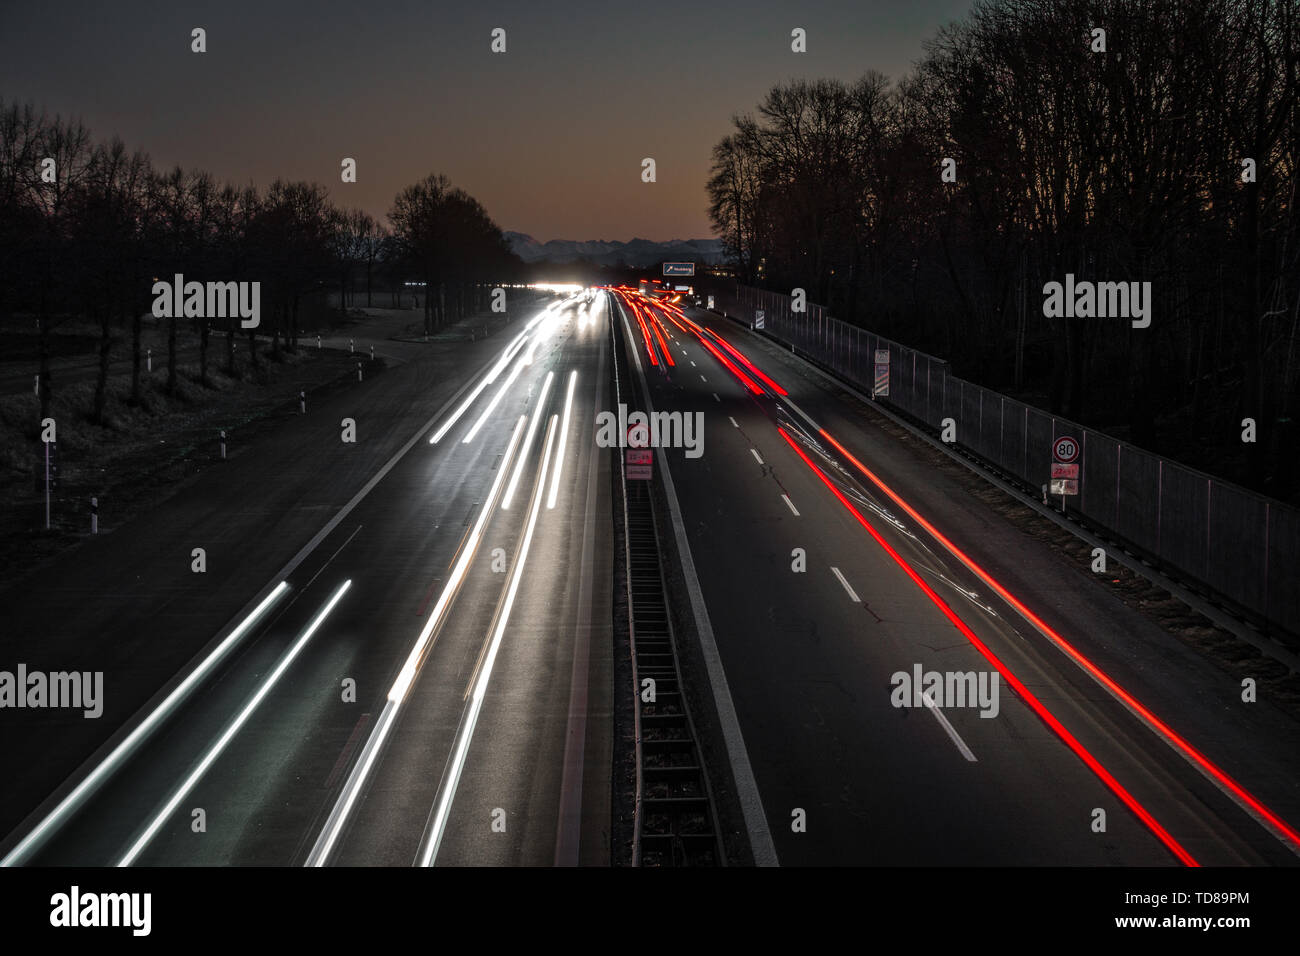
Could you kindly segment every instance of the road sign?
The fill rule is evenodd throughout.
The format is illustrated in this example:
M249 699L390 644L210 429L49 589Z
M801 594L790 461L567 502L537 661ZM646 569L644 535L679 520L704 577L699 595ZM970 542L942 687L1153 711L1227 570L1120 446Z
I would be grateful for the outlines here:
M653 450L646 448L628 448L625 452L625 461L627 465L652 465L653 461Z
M694 276L695 272L695 264L692 262L663 262L663 276Z
M1073 479L1052 479L1050 483L1050 493L1054 495L1078 495L1078 481Z
M1080 468L1079 464L1065 464L1056 462L1051 465L1051 479L1078 479Z
M1079 456L1081 449L1081 445L1075 438L1068 436L1063 436L1055 439L1053 446L1053 455L1058 462L1069 463L1074 462Z
M650 480L652 477L652 466L648 465L627 465L625 468L625 475L628 480Z
M715 307L715 303L714 296L711 295L707 297L707 309L712 311Z
M649 438L650 438L648 425L644 423L639 423L628 426L626 436L626 445L631 448L645 448L649 446Z
M889 396L889 349L876 349L874 356L875 371L874 380L873 395Z
M755 317L755 329L761 329L765 328L765 310L756 310Z

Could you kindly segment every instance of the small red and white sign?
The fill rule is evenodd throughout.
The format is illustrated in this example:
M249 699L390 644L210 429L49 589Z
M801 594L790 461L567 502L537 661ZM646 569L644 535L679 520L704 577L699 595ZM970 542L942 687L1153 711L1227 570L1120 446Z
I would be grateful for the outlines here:
M1051 473L1050 477L1053 479L1078 479L1080 468L1079 464L1065 464L1058 462L1051 464Z
M1053 446L1053 455L1058 462L1067 463L1073 462L1078 458L1081 451L1081 445L1075 438L1068 436L1063 436L1055 439Z
M653 451L649 449L629 448L625 452L625 461L627 465L653 465Z

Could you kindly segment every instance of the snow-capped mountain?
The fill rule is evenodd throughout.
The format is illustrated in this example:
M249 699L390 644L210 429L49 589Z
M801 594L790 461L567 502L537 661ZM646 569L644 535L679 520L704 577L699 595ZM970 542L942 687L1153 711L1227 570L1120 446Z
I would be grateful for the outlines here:
M708 264L722 262L723 252L721 241L713 238L658 242L637 238L627 242L596 240L582 241L555 239L542 243L528 235L506 230L505 235L515 253L526 262L545 260L560 263L583 258L602 265L614 265L620 262L637 267L651 266L666 260L698 261Z

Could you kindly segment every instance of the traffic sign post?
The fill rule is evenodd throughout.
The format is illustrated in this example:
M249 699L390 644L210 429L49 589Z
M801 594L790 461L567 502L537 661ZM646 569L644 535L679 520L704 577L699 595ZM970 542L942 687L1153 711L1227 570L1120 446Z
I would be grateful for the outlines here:
M765 310L756 310L755 315L755 329L765 329Z
M1061 436L1054 439L1052 448L1053 460L1050 477L1050 493L1061 496L1062 512L1066 511L1066 496L1079 494L1079 483L1081 468L1079 461L1082 450L1082 444L1072 436Z
M628 448L625 452L625 475L628 480L648 480L652 478L653 458L653 451L648 448Z

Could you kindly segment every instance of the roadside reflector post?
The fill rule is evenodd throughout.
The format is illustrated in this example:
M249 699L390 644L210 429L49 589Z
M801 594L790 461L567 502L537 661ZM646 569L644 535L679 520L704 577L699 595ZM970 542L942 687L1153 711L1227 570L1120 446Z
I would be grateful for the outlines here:
M97 510L98 506L97 497L93 497L90 499L91 503L91 534L98 534L98 517Z
M305 390L300 390L300 410L302 414L305 414L306 409L305 404Z
M221 430L219 434L220 444L220 459L225 460L227 456L226 438L226 434L224 430Z
M373 361L375 357L375 349L372 343L370 347L370 359Z
M152 352L151 348L146 350L146 362L147 366L146 370L151 373L152 367L152 357L151 359Z
M350 338L349 340L350 346L350 353L355 353L355 346L354 339Z
M357 364L357 370L358 382L362 381L362 365L359 361Z
M318 333L316 337L317 338L317 342L318 350L320 350L322 346L321 343L321 335Z
M50 454L50 442L44 443L45 468L44 495L45 495L45 529L49 530L51 525L50 512L51 481Z

